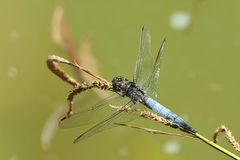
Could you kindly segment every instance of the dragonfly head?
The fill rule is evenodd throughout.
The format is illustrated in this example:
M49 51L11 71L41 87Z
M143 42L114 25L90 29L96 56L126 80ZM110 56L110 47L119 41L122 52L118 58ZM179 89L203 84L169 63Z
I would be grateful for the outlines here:
M127 79L121 76L117 76L113 78L112 83L113 89L116 91L121 91L122 86L124 81L128 80Z

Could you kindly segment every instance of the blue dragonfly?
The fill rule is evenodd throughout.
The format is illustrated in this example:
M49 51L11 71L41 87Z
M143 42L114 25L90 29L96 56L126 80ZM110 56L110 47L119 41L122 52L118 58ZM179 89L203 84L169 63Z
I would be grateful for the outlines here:
M157 99L157 92L159 84L160 69L160 65L166 40L165 38L162 43L156 58L154 62L154 60L151 51L151 38L150 33L146 27L142 27L141 33L139 54L138 54L134 70L133 80L131 81L121 76L117 76L113 78L112 83L112 91L114 91L114 94L104 99L92 106L87 109L78 112L66 118L66 117L61 120L59 124L60 128L68 128L82 126L87 124L96 123L92 127L81 134L75 139L74 143L89 137L107 129L114 127L116 123L125 123L130 121L138 117L138 112L143 108L147 108L151 110L160 116L171 122L175 126L186 132L191 133L196 133L196 130L193 128L185 121L179 116L173 112L156 101Z

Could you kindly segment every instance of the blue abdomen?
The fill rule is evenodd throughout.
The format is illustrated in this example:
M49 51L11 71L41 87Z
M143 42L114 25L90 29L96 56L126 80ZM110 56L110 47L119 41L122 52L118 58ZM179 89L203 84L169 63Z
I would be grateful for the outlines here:
M182 129L189 132L196 132L196 130L194 129L186 122L180 117L176 114L174 113L170 110L159 103L151 98L147 98L146 102L145 100L145 105L152 110L161 116L170 121L175 125L176 125Z

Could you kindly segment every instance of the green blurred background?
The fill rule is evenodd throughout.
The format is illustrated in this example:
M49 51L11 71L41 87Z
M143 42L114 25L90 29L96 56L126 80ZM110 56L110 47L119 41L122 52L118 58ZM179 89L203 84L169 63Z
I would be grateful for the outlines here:
M165 0L157 1L109 1L105 0L101 1L73 1L44 1L37 0L1 1L0 8L0 47L1 63L0 72L1 76L0 91L0 160L24 160L37 159L41 160L88 159L170 159L174 160L187 159L230 159L197 140L167 136L153 135L127 128L118 128L102 133L76 144L71 143L80 132L78 128L65 130L58 129L51 142L51 146L46 150L42 149L40 139L44 125L51 114L55 111L57 106L63 106L67 104L66 97L70 86L64 83L47 69L46 62L47 56L51 54L67 57L66 53L54 44L51 38L51 23L54 10L59 5L63 6L69 23L75 44L78 46L87 34L91 34L93 38L93 54L98 63L99 69L103 76L110 81L114 75L124 75L131 78L136 57L138 50L140 29L143 24L147 26L151 32L153 53L156 53L164 36L167 36L167 44L161 70L159 101L187 119L191 125L204 135L211 138L213 132L220 124L224 124L236 134L236 139L240 140L238 119L239 115L239 99L240 76L239 72L240 64L240 9L240 1L206 0L201 1L193 0L179 1L175 0L169 1ZM179 28L171 23L175 14L184 13L189 16L194 16L187 29ZM221 136L221 144L232 150ZM176 131L159 125L160 130ZM141 126L146 126L149 124L144 122Z

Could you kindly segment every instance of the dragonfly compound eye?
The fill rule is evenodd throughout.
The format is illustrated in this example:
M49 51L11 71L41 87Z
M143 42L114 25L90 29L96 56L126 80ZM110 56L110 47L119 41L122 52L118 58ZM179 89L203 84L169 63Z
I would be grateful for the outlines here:
M115 89L118 88L118 87L122 81L124 81L125 78L121 76L117 76L113 78L112 83L112 84Z

